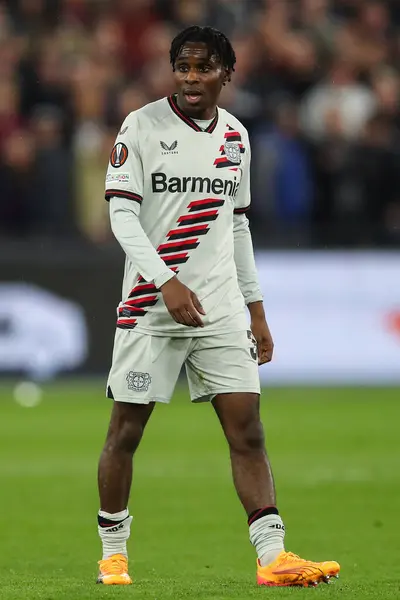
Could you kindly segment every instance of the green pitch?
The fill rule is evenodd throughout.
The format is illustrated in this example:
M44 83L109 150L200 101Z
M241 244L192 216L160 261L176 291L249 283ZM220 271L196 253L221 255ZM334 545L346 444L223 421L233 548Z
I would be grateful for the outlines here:
M209 405L190 405L185 391L176 394L172 405L157 407L137 457L130 508L134 518L130 542L131 572L136 585L124 588L108 588L94 585L100 553L96 521L97 508L96 465L107 427L110 402L103 398L103 382L96 384L59 384L46 387L42 403L34 408L22 408L13 400L10 387L0 387L0 499L1 521L0 544L0 600L82 600L98 598L124 598L162 600L183 599L314 598L375 600L400 598L400 458L399 451L400 389L357 389L269 390L264 393L263 414L269 451L275 472L279 506L287 527L287 548L310 559L337 559L342 565L342 577L332 585L309 589L258 589L255 585L255 557L248 539L246 520L232 487L227 450L216 419Z

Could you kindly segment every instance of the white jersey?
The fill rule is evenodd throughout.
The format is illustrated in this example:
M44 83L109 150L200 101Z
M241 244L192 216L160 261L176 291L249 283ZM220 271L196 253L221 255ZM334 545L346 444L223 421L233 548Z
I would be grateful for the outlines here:
M134 328L143 333L166 336L190 336L215 334L248 329L244 298L239 286L234 254L234 213L244 213L250 206L250 149L247 131L235 117L225 110L218 108L216 116L204 132L195 121L180 112L175 97L171 96L152 103L128 115L122 126L111 154L106 179L106 199L122 198L135 204L141 227L167 268L177 274L180 280L196 293L205 311L204 328L193 328L176 323L167 311L161 294L154 281L144 280L132 255L126 257L122 296L118 311L117 327Z

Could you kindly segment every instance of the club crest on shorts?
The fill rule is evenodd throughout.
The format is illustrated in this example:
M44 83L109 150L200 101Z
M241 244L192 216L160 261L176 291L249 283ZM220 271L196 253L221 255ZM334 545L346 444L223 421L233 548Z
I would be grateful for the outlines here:
M147 391L149 387L151 382L151 376L147 373L129 371L126 377L126 380L128 385L128 389L139 392Z
M224 150L226 155L231 163L238 164L242 163L241 162L241 151L239 142L231 141L226 141L224 145Z

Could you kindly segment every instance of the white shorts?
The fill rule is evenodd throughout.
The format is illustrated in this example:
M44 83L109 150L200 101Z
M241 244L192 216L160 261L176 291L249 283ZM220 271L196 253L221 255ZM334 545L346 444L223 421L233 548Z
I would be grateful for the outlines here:
M112 364L107 383L107 396L117 401L144 404L154 401L168 403L172 397L182 366L185 365L191 398L193 402L210 401L216 395L222 393L243 392L260 393L260 384L255 340L250 331L242 331L217 335L191 338L159 337L138 333L133 330L116 329Z

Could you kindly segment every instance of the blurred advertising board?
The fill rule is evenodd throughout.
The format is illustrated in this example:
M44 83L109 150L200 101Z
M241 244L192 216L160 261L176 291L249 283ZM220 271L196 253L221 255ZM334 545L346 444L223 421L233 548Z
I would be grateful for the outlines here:
M45 380L50 379L62 372L74 370L83 364L87 355L87 330L83 309L76 303L65 299L31 284L23 283L5 283L0 283L0 371L23 373L35 380Z
M400 384L400 253L268 251L256 253L256 257L267 315L275 343L274 361L260 370L264 385L345 385ZM45 249L39 255L0 254L0 373L13 375L20 372L34 378L44 378L62 374L105 375L109 368L115 329L116 307L120 299L123 265L123 252L92 248L92 251L64 251L57 254Z
M12 248L0 252L0 374L15 376L24 375L34 379L44 379L59 375L104 375L108 370L111 358L116 316L116 306L120 299L123 270L123 256L119 249L110 251L77 244L65 246L50 243L29 249Z
M261 376L264 384L366 385L391 384L400 384L400 253L344 252L270 252L257 254L257 262L268 320L275 342L274 362L261 368Z

